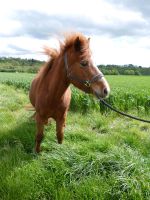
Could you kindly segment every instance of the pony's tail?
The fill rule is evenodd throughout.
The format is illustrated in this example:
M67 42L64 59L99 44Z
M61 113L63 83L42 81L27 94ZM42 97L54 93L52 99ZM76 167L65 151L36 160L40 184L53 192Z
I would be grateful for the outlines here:
M25 107L25 110L28 111L35 111L35 109L31 104L27 104Z

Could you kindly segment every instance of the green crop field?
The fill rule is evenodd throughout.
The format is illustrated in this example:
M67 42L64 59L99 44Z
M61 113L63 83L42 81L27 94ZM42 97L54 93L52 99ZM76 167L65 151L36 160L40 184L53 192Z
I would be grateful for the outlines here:
M68 115L64 141L62 145L56 144L55 129L55 123L45 127L45 137L42 143L42 151L38 156L34 152L35 122L29 118L34 113L25 110L24 106L29 103L28 96L28 91L31 81L34 76L33 74L7 73L0 73L0 172L0 200L84 200L82 199L91 200L135 200L150 200L150 125L122 117L114 114L101 106L101 114L99 110L98 102L90 96L86 95L72 87L73 92L72 97L71 109ZM107 78L111 86L111 96L107 101L112 103L115 106L127 112L141 116L146 119L150 119L150 77L136 76L108 76Z
M111 94L108 100L107 101L112 105L124 111L134 110L136 115L137 113L138 115L145 114L150 114L150 76L106 76L111 87ZM73 91L72 95L71 110L75 109L80 111L85 112L89 110L99 110L99 106L96 100L92 97L81 92L73 87L72 89ZM8 85L12 85L16 87L17 88L22 88L26 91L28 91L30 86L31 81L35 75L34 74L24 73L0 73L0 83L4 83ZM109 111L107 108L102 105L101 106L101 110L102 112Z

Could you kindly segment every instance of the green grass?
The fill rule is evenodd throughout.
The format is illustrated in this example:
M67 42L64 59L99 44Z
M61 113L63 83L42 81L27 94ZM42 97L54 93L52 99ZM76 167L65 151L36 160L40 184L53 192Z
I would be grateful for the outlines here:
M141 113L150 114L150 76L107 76L109 82L111 87L111 95L109 101L110 102L117 107L118 107L123 110L126 111L133 109L137 111L137 113Z
M0 83L3 83L8 85L12 85L16 87L17 88L21 88L27 91L28 91L32 80L34 78L35 74L25 73L19 73L15 72L17 73L0 72Z
M85 115L78 113L68 112L67 125L65 131L65 137L63 145L56 144L55 129L55 123L45 127L45 137L42 143L42 152L37 156L34 151L35 122L30 119L32 113L25 111L24 107L28 102L28 98L26 94L23 90L1 84L0 87L0 147L0 199L5 200L51 200L81 200L85 199L90 200L107 200L109 199L114 200L123 199L150 200L150 175L149 171L150 167L150 125L112 115L102 115L98 112L89 112Z
M111 105L123 111L127 112L134 111L136 116L137 115L150 115L150 76L106 76L111 88L111 92L110 96L107 100ZM96 100L91 96L87 95L73 87L72 88L72 99L70 109L73 111L77 111L77 110L83 113L85 113L92 110L99 111L99 106ZM26 91L28 91L31 83L31 81L35 75L34 74L22 73L0 73L0 83L4 83L8 85L12 85L16 87L17 88L22 88ZM105 112L110 112L110 109L107 108L101 104L100 108L102 113Z

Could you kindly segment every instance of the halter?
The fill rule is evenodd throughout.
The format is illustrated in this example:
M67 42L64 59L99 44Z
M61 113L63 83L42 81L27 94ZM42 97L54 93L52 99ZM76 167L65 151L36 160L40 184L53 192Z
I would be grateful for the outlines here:
M67 73L67 77L71 80L76 81L80 83L85 85L86 87L90 87L92 83L93 83L103 78L105 76L101 73L100 73L94 76L89 80L85 80L81 79L78 77L74 75L71 75L71 73L69 71L68 63L67 58L67 54L66 52L64 56L65 68Z

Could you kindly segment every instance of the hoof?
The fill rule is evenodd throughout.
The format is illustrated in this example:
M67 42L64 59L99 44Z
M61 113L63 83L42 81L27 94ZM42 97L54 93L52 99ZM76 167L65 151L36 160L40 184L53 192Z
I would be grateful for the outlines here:
M58 144L62 144L63 142L62 141L58 141Z
M36 153L40 153L41 150L40 147L36 147L35 150Z

